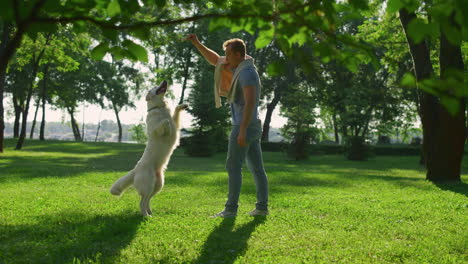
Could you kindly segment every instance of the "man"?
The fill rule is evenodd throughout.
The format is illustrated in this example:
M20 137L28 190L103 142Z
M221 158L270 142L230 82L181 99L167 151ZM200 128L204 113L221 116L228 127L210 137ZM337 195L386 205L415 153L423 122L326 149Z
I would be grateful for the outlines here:
M251 216L268 215L268 181L264 168L260 141L262 133L261 121L259 117L258 110L261 88L259 76L253 63L253 59L247 55L245 43L240 39L232 39L224 42L223 46L226 56L222 57L201 43L195 34L189 34L187 37L209 63L215 66L215 95L216 107L220 106L219 96L226 96L231 108L232 124L232 130L229 139L226 167L229 177L229 190L228 197L224 210L214 215L213 217L233 217L237 215L238 203L242 181L242 166L245 159L248 167L254 177L256 187L257 199L256 208L249 213Z

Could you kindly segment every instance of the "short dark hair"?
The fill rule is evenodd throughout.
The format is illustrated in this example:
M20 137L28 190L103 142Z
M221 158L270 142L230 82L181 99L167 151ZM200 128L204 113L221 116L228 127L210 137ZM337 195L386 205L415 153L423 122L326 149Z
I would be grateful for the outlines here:
M242 58L243 57L244 57L246 53L246 46L243 40L238 38L234 38L226 41L223 43L223 49L226 50L227 46L231 45L231 50L234 52L239 52Z

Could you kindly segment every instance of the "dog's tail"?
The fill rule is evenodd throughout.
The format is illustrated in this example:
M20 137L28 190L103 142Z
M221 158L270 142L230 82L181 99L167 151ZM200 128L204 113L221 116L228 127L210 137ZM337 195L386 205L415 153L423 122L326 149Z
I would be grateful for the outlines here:
M134 170L131 170L128 174L122 177L113 184L110 190L110 193L117 196L121 195L133 182L135 174Z

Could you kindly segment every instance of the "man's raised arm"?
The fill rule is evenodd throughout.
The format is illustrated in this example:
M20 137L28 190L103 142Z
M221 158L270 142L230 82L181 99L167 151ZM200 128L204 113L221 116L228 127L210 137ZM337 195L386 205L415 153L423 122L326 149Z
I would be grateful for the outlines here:
M220 56L214 51L210 49L205 46L200 42L195 34L189 34L186 38L186 40L190 40L192 43L199 51L206 60L211 64L215 66Z

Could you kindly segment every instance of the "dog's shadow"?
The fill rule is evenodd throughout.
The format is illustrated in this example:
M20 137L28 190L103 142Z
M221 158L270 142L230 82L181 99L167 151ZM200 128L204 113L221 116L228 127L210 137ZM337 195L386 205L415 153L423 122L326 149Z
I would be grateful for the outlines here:
M247 247L247 243L251 235L259 225L263 224L266 220L266 216L257 216L251 221L243 225L236 229L233 229L235 222L235 218L224 218L218 227L215 228L208 237L202 249L199 257L192 262L194 263L233 263L239 256L243 256L245 254Z

